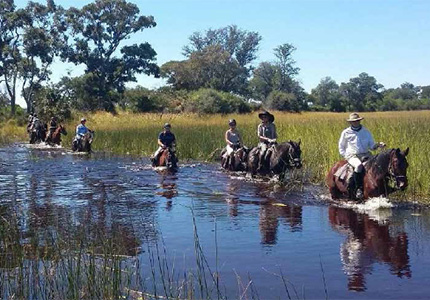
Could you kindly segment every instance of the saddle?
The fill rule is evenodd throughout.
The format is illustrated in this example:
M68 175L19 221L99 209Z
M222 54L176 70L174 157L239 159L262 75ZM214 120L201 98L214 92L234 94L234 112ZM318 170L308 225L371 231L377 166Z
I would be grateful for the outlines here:
M335 172L334 175L335 177L339 178L339 180L346 182L350 182L351 178L352 180L353 172L353 167L348 163L346 163ZM365 167L368 162L368 158L367 160L363 161L363 166Z

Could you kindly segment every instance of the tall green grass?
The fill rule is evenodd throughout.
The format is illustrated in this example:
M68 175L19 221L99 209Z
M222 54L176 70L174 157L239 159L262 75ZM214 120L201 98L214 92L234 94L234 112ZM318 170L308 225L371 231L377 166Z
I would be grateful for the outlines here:
M10 120L6 122L0 122L0 145L4 145L10 143L25 140L27 137L27 135L25 127L19 126L15 120Z
M224 147L224 134L228 127L228 119L235 118L246 145L255 146L257 142L256 129L260 121L256 113L243 115L209 115L201 116L194 114L135 114L122 112L116 115L100 112L93 114L75 114L75 118L66 124L69 135L63 138L63 145L69 149L74 135L74 130L81 117L87 117L87 127L96 131L93 147L94 151L107 151L117 154L144 156L150 156L157 148L157 137L165 122L170 122L177 139L179 157L181 161L189 160L212 161L218 154L217 149ZM430 199L430 111L410 111L406 112L390 112L362 113L365 118L363 123L372 133L376 141L384 141L389 148L405 148L410 147L408 176L409 186L406 193L398 194L399 199L413 200L428 203ZM306 179L314 183L322 183L329 168L340 158L337 146L341 131L348 126L346 120L348 113L307 113L295 114L275 112L276 124L280 141L301 139L304 165L303 171L306 175ZM7 123L0 128L0 144L26 138L25 128Z
M183 161L188 159L205 161L214 159L214 151L225 146L224 139L224 134L228 127L229 118L235 118L246 145L255 146L257 142L256 129L260 121L256 113L243 115L217 115L201 116L193 114L176 115L172 114L141 114L121 113L117 115L112 115L105 113L98 113L86 116L88 120L87 126L97 131L93 146L95 150L111 151L120 154L148 156L154 152L157 146L156 142L157 136L165 122L170 122L177 139L179 157ZM410 166L408 170L409 186L406 193L398 195L399 199L406 199L428 202L430 198L430 111L414 111L412 112L389 112L363 113L364 119L363 123L373 134L375 141L384 141L389 148L410 148L408 159ZM340 159L338 152L338 141L341 131L349 125L345 120L349 114L343 113L307 113L295 114L275 112L275 122L278 132L278 141L296 140L301 139L302 156L304 163L303 171L312 183L323 183L326 173L335 162ZM68 129L72 132L74 126L79 123L78 115L74 122L69 123ZM67 146L71 145L69 137Z

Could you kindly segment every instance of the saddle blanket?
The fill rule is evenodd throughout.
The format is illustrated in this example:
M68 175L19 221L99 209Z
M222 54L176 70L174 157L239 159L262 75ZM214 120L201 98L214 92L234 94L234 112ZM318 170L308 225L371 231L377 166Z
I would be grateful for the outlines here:
M353 175L353 167L348 163L346 163L335 172L334 176L338 178L343 181L349 181L350 179ZM363 161L363 166L366 166L367 162L366 160L364 163Z

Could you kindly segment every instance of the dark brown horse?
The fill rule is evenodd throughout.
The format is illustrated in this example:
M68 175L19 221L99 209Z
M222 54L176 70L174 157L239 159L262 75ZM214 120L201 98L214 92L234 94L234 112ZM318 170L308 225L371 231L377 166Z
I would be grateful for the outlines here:
M363 184L364 199L381 196L381 195L386 196L396 190L404 190L408 185L406 173L408 165L406 157L409 151L408 147L404 152L398 148L384 151L371 158L365 165L365 172ZM346 198L353 199L353 196L351 192L351 185L348 179L343 179L336 175L337 171L348 162L345 159L336 163L330 170L326 177L326 183L333 199ZM394 181L394 186L389 185L390 181ZM352 168L348 171L352 172Z
M94 135L94 131L89 130L80 140L76 140L76 137L75 139L72 143L72 150L75 151L82 152L86 152L90 153L92 150L91 151L91 146L93 141Z
M60 145L61 143L61 134L66 135L67 135L67 131L66 131L65 127L60 124L52 134L49 139L48 137L46 141L49 144L53 144Z
M252 148L249 153L247 163L247 171L253 175L257 173L262 174L280 174L285 172L286 170L294 168L301 168L302 164L301 159L301 151L300 147L301 141L295 142L290 140L290 141L279 144L275 144L269 147L268 151L270 151L269 155L266 155L266 160L261 164L262 168L257 171L260 156L259 154L260 148L256 147Z
M221 163L223 168L230 171L246 171L246 163L249 150L245 147L241 147L236 149L229 155L226 154L227 150L225 147L221 153Z
M29 132L30 144L34 144L43 142L44 141L45 141L47 129L47 124L40 121L38 122L37 122L32 130L30 130L28 126L27 131Z
M177 164L178 160L176 156L176 152L174 148L172 147L168 147L166 148L161 150L161 152L158 156L158 159L153 162L153 166L156 167L166 167L167 169L172 171L177 170Z

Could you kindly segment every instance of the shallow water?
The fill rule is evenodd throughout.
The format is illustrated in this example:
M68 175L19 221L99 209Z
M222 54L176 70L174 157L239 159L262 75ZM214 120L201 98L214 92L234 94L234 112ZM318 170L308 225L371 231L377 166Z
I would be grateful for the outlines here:
M199 241L211 271L219 270L223 293L230 298L239 298L246 289L250 278L261 299L288 298L280 273L286 281L292 298L296 299L295 288L299 298L325 298L325 288L330 299L348 298L359 299L385 299L428 298L430 274L430 212L422 209L389 207L385 199L374 199L370 205L342 207L327 204L318 187L307 187L302 191L288 192L272 184L247 180L240 176L230 176L212 164L182 164L176 174L160 174L151 169L147 160L96 153L91 155L75 155L61 148L32 149L22 144L0 149L0 214L5 220L14 214L18 219L21 243L27 243L36 235L45 230L54 231L57 236L68 236L73 246L73 232L81 231L96 242L100 236L112 238L118 247L118 254L133 258L136 254L142 261L142 273L148 272L147 252L159 245L166 249L166 257L179 273L196 267L194 225L196 225Z

